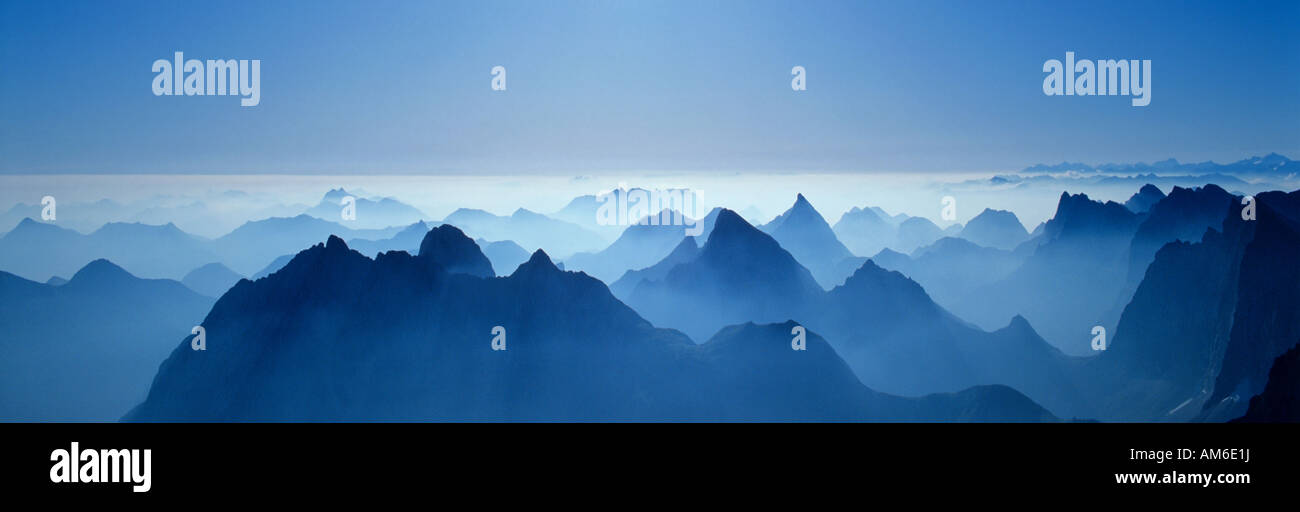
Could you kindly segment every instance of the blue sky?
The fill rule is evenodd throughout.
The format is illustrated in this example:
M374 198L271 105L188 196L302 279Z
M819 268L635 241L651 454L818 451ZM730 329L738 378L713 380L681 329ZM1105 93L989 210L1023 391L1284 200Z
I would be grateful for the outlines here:
M676 2L11 2L0 2L0 172L323 173L523 173L578 174L626 171L1004 171L1046 161L1127 162L1165 159L1228 161L1274 151L1300 158L1300 38L1294 30L1300 15L1298 2ZM1121 97L1048 97L1042 94L1043 61L1063 58L1066 50L1091 59L1151 59L1153 82L1152 104L1138 109ZM261 105L244 109L231 97L154 97L152 61L170 58L175 50L197 59L262 59ZM490 68L507 66L508 91L490 91ZM790 67L808 69L808 91L792 92Z

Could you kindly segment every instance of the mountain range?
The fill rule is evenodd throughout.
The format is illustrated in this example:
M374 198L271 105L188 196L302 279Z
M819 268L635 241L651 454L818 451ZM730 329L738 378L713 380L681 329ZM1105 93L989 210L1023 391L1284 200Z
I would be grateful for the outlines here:
M351 250L337 236L300 253L280 271L258 281L243 281L219 300L203 323L211 339L207 352L191 351L186 338L162 365L147 398L125 417L131 421L388 420L755 420L846 421L880 419L943 421L1051 421L1053 415L1007 387L983 386L949 394L910 398L885 395L864 387L825 341L813 332L806 333L806 350L790 350L792 323L735 325L698 346L676 331L654 327L612 296L602 282L579 273L560 271L541 250L507 277L485 277L447 271L486 258L469 250L475 243L452 229L429 233L418 255L387 251L374 260ZM503 350L492 350L499 334Z

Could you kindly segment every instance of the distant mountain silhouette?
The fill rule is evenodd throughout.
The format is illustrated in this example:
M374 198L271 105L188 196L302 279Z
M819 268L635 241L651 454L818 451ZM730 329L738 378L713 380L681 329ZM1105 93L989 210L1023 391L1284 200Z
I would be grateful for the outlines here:
M30 281L0 271L0 364L0 421L114 421L142 399L159 365L180 337L184 337L210 307L214 299L203 297L175 281L138 279L106 260L95 260L80 270L65 285L53 286Z
M572 271L582 271L607 283L611 283L629 270L647 267L659 261L676 247L686 235L687 228L686 224L695 225L695 221L677 212L665 211L642 219L626 228L620 236L608 247L596 253L578 253L565 260L565 269ZM700 229L706 229L711 226L704 224ZM708 237L703 232L700 237Z
M1011 250L1029 238L1029 234L1013 212L1001 210L986 209L968 222L960 233L960 237L981 246L1007 250Z
M391 238L406 227L404 226L370 230L351 229L334 222L303 214L292 218L272 218L246 223L228 234L218 238L214 241L222 262L236 272L247 274L255 273L279 256L297 251L333 236L350 239L358 238L376 240Z
M897 245L898 225L909 217L904 214L890 215L877 207L865 208L854 207L843 215L834 225L833 230L839 240L857 256L870 256Z
M497 216L486 211L462 208L457 210L442 221L455 226L473 237L494 240L511 240L528 250L544 248L562 259L578 252L599 250L608 244L600 235L575 224L555 219L521 208L509 216Z
M381 252L400 250L412 253L418 250L419 245L431 227L423 221L419 221L408 226L398 232L390 238L374 240L355 238L347 241L349 247L371 258Z
M909 253L919 248L933 243L945 235L944 231L931 221L923 217L910 217L899 224L898 229L897 241L891 247L901 252Z
M243 277L220 263L211 263L197 268L186 274L181 283L192 290L204 296L218 298Z
M1021 172L1029 174L1070 172L1081 173L1107 173L1132 176L1146 174L1211 174L1228 175L1245 178L1269 178L1286 177L1300 173L1300 162L1294 161L1276 153L1271 153L1264 156L1256 156L1225 164L1220 164L1210 161L1195 163L1181 163L1172 158L1155 163L1117 164L1104 164L1095 166L1079 163L1064 163L1053 165L1039 164L1025 169Z
M527 261L530 257L529 253L517 244L509 240L489 242L480 238L475 241L482 251L488 258L498 275L509 275L520 265Z
M414 207L390 197L380 198L366 198L349 193L341 187L327 192L319 203L304 213L320 219L337 223L356 229L379 229L395 226L409 225L428 217ZM344 198L349 196L354 198L354 207L355 219L345 220L342 215Z
M839 284L866 259L856 257L840 241L822 216L802 194L798 194L795 203L786 211L759 229L772 236L803 265L808 269L823 288L829 288Z
M1153 205L1165 197L1165 194L1157 187L1151 184L1146 184L1136 193L1125 202L1125 206L1135 213L1147 213Z
M918 249L910 256L886 249L872 257L872 261L884 269L897 271L921 284L936 301L946 307L951 307L973 299L976 290L1005 278L1022 264L1025 255L988 247L983 247L962 238L945 237L932 244Z
M118 262L130 271L146 277L179 279L195 267L219 259L208 240L185 233L172 224L152 225L129 223L109 223L88 235L27 218L0 240L0 268L33 280L44 281L55 275L69 275L95 259L106 258Z
M162 365L147 398L125 418L132 421L205 420L658 420L859 420L882 419L1036 421L1055 419L1035 403L1007 389L973 389L954 395L908 399L878 395L862 386L815 333L807 333L807 351L790 351L790 325L742 326L698 347L676 331L655 328L614 298L600 282L583 274L560 271L541 250L506 278L484 278L446 272L439 252L388 252L373 260L349 249L340 238L301 252L282 270L262 280L241 282L215 305L204 322L210 340L207 352L190 351L185 340ZM491 350L494 325L506 328L506 351ZM454 232L446 231L446 246L458 246L471 241L451 242Z

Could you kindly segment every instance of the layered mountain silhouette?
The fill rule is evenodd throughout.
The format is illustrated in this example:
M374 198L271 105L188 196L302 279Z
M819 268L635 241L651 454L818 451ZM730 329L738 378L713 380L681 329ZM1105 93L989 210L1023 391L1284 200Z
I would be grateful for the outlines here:
M910 395L957 390L980 384L1008 384L1054 412L1083 417L1087 413L1073 380L1075 362L1044 342L1022 318L1015 319L1009 327L990 333L971 327L934 303L920 286L900 274L883 270L868 260L846 282L828 292L821 289L802 266L771 237L753 227L730 210L721 211L712 236L693 259L674 265L661 280L643 279L625 301L654 324L678 329L701 341L724 326L746 322L779 322L778 318L794 319L827 337L866 385L880 391Z
M829 288L839 284L866 259L854 256L836 236L832 229L822 216L802 194L798 194L795 203L786 211L759 229L770 235L799 262L808 269L823 288Z
M107 260L95 260L76 272L65 284L55 286L29 281L0 271L0 276L0 366L0 421L114 421L143 399L159 365L176 345L176 340L190 333L213 303L213 299L199 295L176 281L139 279Z
M573 271L582 271L607 283L611 283L630 270L643 268L652 265L665 257L687 236L689 226L696 227L696 221L670 209L654 215L646 217L627 227L611 245L596 253L578 253L565 260L565 269ZM706 240L716 218L716 213L711 213L695 228L700 231L699 238Z
M108 223L84 234L59 223L23 220L1 238L0 279L1 420L105 421L120 417L141 421L630 420L737 421L1051 421L1059 417L1128 421L1295 421L1295 357L1300 321L1300 193L1264 192L1247 199L1218 185L1188 186L1134 175L1116 183L1148 183L1122 205L1063 192L1054 216L1029 234L1014 213L990 209L943 230L925 218L889 214L878 208L853 208L832 227L801 193L787 211L759 228L730 210L714 209L700 237L689 237L681 226L630 225L600 231L520 209L509 217L462 209L447 218L476 227L410 221L380 229L360 229L306 215L251 222L216 240L194 236L171 224ZM577 252L559 262L501 236L514 234L553 253ZM190 327L206 327L207 351L190 350ZM1260 158L1261 179L1293 164ZM1105 351L1092 351L1093 326L1105 327ZM581 197L565 210L595 218ZM339 188L322 200L337 216ZM791 350L796 331L805 333L806 350ZM1237 179L1230 190L1260 190ZM1106 194L1125 198L1131 188Z
M493 279L446 271L458 261L483 259L461 251L474 243L451 229L428 235L419 256L387 251L373 260L351 250L337 236L300 253L281 270L257 282L243 281L219 300L204 321L210 349L200 353L189 349L187 338L162 365L147 398L126 417L133 421L208 420L691 420L865 420L876 419L1038 421L1055 419L1032 401L1005 387L978 388L951 395L907 399L882 395L862 386L817 333L806 333L806 351L790 350L792 324L746 325L727 330L700 346L675 331L656 328L614 298L600 281L580 273L560 271L541 250L509 276ZM493 350L495 336L504 331L504 350Z
M333 236L349 239L360 239L378 240L391 238L406 227L405 225L380 229L351 229L340 224L304 214L289 218L272 218L246 223L233 231L214 240L215 249L221 256L220 261L236 272L247 274L256 273L278 257L292 253Z
M576 224L555 219L521 208L508 216L499 216L480 210L462 208L457 210L442 221L447 224L455 225L474 238L483 238L491 240L511 240L528 250L544 248L562 259L579 252L599 250L607 245L606 241L599 235Z
M349 247L368 256L373 257L381 252L400 250L411 252L417 250L425 235L431 227L422 220L406 227L389 238L373 240L355 238L348 240Z
M886 249L908 254L918 248L931 244L944 236L953 235L962 228L958 225L951 226L951 231L946 231L924 217L912 217L905 214L892 215L877 207L863 208L855 207L843 215L833 228L834 233L854 255L868 257Z
M972 300L975 296L976 290L997 282L1009 275L1022 264L1028 254L980 246L963 238L945 237L932 244L918 249L909 255L886 249L872 257L872 261L882 268L899 272L921 284L936 302L946 307Z
M26 218L0 240L0 268L31 280L44 281L55 275L71 275L94 259L111 259L132 272L145 277L179 279L198 266L220 259L211 241L185 233L172 224L154 226L135 223L109 223L87 235L51 224Z
M1062 193L1055 216L1047 222L1041 235L1030 241L1032 252L1017 269L999 281L982 287L950 306L955 314L986 329L1002 325L1010 316L1023 315L1050 342L1068 354L1089 354L1092 327L1101 326L1113 333L1126 288L1129 244L1142 218L1118 203L1093 201L1085 195Z

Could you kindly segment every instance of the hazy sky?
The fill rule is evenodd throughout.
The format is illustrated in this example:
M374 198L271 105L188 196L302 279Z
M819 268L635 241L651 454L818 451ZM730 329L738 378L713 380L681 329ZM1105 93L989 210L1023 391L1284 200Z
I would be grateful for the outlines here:
M1300 2L887 2L745 1L295 2L0 2L0 172L552 173L566 175L649 170L732 171L1011 171L1040 161L1127 162L1165 159L1229 161L1274 151L1300 158L1300 34ZM1063 59L1067 50L1089 59L1151 59L1152 103L1138 109L1122 97L1046 97L1042 91L1044 60ZM244 109L235 97L153 96L151 64L177 51L196 59L261 59L261 104ZM498 64L507 67L507 91L492 92L490 69ZM790 69L797 65L807 68L807 91L792 92Z

